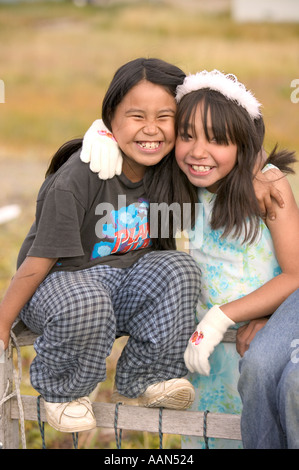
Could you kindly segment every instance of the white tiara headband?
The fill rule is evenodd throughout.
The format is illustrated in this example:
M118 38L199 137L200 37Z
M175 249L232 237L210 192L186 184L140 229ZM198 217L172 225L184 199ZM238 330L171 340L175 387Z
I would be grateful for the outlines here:
M236 76L232 74L225 74L217 70L210 71L212 72L205 71L199 72L195 74L187 76L184 80L183 84L178 86L176 92L176 100L178 104L181 101L182 97L190 92L202 89L208 89L217 91L224 95L228 99L236 102L240 106L246 109L253 120L261 116L260 108L261 104L256 99L253 95L243 84L239 82Z

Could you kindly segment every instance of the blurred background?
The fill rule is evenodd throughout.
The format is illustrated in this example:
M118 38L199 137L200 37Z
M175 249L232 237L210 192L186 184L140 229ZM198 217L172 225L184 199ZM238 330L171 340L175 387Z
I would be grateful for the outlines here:
M187 73L216 68L227 73L233 73L251 89L262 104L267 131L265 147L268 152L278 141L279 145L299 152L299 0L122 0L29 1L0 0L0 175L1 180L0 205L0 296L4 293L14 272L18 250L34 218L36 194L42 182L50 158L61 144L70 139L83 136L92 122L100 116L102 98L115 70L124 63L139 56L161 58L180 67ZM97 430L79 435L79 448L115 448L114 430ZM158 436L141 433L124 433L122 448L157 448L159 444ZM108 401L113 384L114 365L122 346L121 340L108 360L108 379L95 393L96 400ZM59 448L73 447L71 437L56 432L46 426L46 447ZM40 436L36 423L26 423L28 448L41 448ZM29 383L28 368L34 353L32 347L23 352L25 377L22 393L35 394ZM180 448L178 436L164 436L163 448ZM292 175L289 179L299 204L299 177ZM12 205L13 213L4 212L2 208Z

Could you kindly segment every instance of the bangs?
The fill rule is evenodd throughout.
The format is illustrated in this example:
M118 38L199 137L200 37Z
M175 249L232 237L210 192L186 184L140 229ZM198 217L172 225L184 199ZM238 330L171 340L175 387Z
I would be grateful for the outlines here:
M227 100L223 95L216 91L205 89L192 92L184 96L178 107L176 129L178 133L182 138L187 138L191 128L192 133L196 134L195 127L196 112L199 104L202 104L202 122L205 135L208 141L214 140L220 145L229 145L229 143L236 144L238 139L237 136L239 113L236 108L241 108L236 104Z

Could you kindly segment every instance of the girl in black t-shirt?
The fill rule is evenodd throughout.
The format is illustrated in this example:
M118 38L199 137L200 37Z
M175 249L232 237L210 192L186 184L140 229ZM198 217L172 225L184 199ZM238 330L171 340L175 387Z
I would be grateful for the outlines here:
M81 266L80 237L82 244L84 223L88 217L94 217L93 197L97 197L99 203L112 203L101 198L102 182L94 175L86 180L88 199L82 203L79 172L83 171L74 155L83 142L77 140L66 144L55 155L48 170L43 195L37 202L37 219L28 237L30 248L15 275L0 306L0 339L7 348L11 326L18 315L30 329L40 334L35 343L36 356L30 368L31 383L44 399L48 422L57 430L71 432L92 429L97 424L88 395L106 378L106 358L110 353L116 336L128 335L129 339L117 364L113 400L137 405L183 409L189 406L194 398L194 388L183 376L187 373L183 357L187 342L194 328L195 309L200 289L200 272L194 260L187 253L175 251L175 224L181 222L170 211L157 222L158 230L155 238L150 238L149 222L141 227L140 221L148 216L147 206L143 204L135 220L130 211L121 214L120 223L131 224L125 235L140 231L151 243L141 243L138 259L125 267L113 266L113 262L105 264L97 262L91 267ZM121 175L113 177L126 180L128 196L142 181L144 197L149 204L165 202L167 206L173 202L172 183L172 153L175 139L174 122L176 110L175 89L184 80L184 73L176 67L156 59L138 59L126 64L117 71L103 101L103 120L113 133L122 151L124 161ZM79 227L79 240L70 247L68 237L75 225ZM78 259L75 269L67 270L61 260L70 257ZM182 199L194 206L183 184L177 179L174 184L181 185ZM109 224L103 230L110 231Z

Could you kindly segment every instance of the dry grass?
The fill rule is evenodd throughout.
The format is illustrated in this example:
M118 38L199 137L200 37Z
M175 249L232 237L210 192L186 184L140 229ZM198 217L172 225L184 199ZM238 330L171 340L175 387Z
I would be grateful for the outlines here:
M299 152L298 115L299 105L291 102L291 81L298 77L298 50L299 26L280 24L234 24L228 10L223 9L223 4L230 4L227 0L196 1L186 0L186 8L180 8L184 1L162 1L106 2L107 6L89 6L79 9L70 2L0 5L0 78L5 82L5 103L0 105L0 169L2 190L0 196L0 204L19 203L22 208L21 218L0 227L0 291L4 292L13 273L18 250L34 215L35 195L41 183L49 158L61 143L74 137L82 136L92 121L100 115L101 100L114 71L123 63L138 56L159 57L180 66L186 72L215 68L234 73L252 89L264 106L264 114L267 127L266 146L268 150L277 142ZM116 447L111 434L101 430L81 437L81 445L87 447ZM135 435L123 444L128 447L157 447L158 440L147 435ZM100 393L100 399L108 399L113 380L113 372L116 356L112 356L108 370L109 376ZM51 447L69 447L72 443L48 429L48 438ZM35 425L30 424L29 446L33 448L40 446L39 434ZM180 443L176 437L168 437L165 442L166 447L176 448ZM299 203L298 175L290 179ZM26 367L32 355L30 350L25 357ZM30 386L27 379L26 392Z
M64 139L82 134L93 119L99 115L102 97L115 69L124 62L138 56L159 56L182 67L187 72L214 68L234 72L252 88L257 96L264 104L265 116L269 131L268 139L271 144L278 139L282 143L298 150L298 138L296 134L296 119L299 110L290 100L290 82L298 73L297 62L299 29L297 25L243 25L235 24L227 14L213 14L200 11L181 10L161 2L138 2L130 6L120 2L107 7L88 7L81 9L67 3L9 6L0 6L0 32L1 41L0 60L2 65L1 76L6 86L6 103L1 106L2 119L0 125L1 141L0 156L14 155L18 158L32 156L47 158Z

